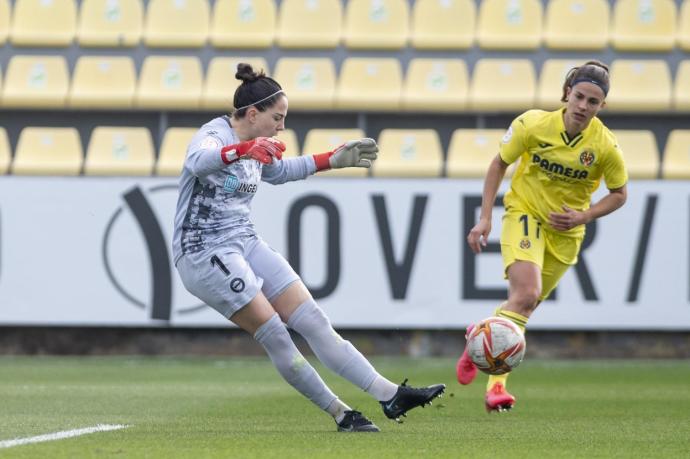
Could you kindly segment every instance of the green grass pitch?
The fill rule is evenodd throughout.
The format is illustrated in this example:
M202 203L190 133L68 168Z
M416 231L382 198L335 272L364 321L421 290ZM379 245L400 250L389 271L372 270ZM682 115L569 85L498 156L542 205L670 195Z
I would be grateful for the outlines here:
M128 428L72 438L0 449L1 458L269 458L467 458L686 457L690 455L690 365L684 361L552 361L526 360L509 381L509 388L517 397L517 406L511 413L487 414L483 406L485 375L469 387L460 387L454 379L454 360L446 359L373 358L373 362L380 372L398 383L406 376L415 385L443 382L449 385L445 396L426 408L413 410L401 425L386 419L376 401L319 365L315 365L326 381L342 399L371 418L383 431L377 434L336 433L334 422L280 379L267 358L0 357L0 442L103 424L126 424Z

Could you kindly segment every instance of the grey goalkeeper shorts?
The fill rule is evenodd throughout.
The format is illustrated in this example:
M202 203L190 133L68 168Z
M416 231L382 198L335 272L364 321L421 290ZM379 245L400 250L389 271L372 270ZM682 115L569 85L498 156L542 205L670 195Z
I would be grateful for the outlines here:
M300 278L282 255L275 251L259 237L253 236L245 239L229 241L201 252L187 253L180 258L176 266L185 288L192 294L227 318L231 316L247 304L261 291L270 301L284 291L292 283Z

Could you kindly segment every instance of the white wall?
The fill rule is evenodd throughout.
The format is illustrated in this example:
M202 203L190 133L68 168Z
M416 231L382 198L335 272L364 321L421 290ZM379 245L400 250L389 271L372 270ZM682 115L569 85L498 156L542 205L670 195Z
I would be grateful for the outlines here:
M465 236L478 210L481 180L397 180L314 178L277 187L263 183L254 202L254 220L265 239L293 262L337 327L366 328L459 328L489 315L505 291L500 253L487 253L475 258L466 247ZM185 292L171 263L170 242L176 197L176 180L155 178L48 178L8 176L0 180L0 325L223 326L224 318ZM531 329L636 329L690 330L690 182L638 181L629 183L629 201L623 209L599 221L590 231L579 268L568 271L557 291L557 299L543 304L530 322ZM498 241L501 209L496 208L492 241ZM138 221L132 209L141 209Z

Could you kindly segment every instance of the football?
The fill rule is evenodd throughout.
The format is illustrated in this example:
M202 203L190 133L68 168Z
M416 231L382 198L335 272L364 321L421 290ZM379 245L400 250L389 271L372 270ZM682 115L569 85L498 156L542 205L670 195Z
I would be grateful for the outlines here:
M471 359L480 370L488 374L497 375L508 373L520 364L524 356L526 344L523 334L519 327L509 320L498 317L490 317L475 325L468 334L466 346Z

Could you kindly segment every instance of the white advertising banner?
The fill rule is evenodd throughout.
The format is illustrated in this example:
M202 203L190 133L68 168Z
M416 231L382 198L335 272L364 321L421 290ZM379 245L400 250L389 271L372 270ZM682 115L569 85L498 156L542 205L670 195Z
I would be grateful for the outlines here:
M488 251L476 257L465 245L466 234L478 215L482 184L480 180L342 179L312 177L308 180L277 186L262 184L253 204L254 222L265 240L288 259L338 328L459 328L490 315L507 293L498 245L502 209L496 206ZM185 291L171 262L172 225L177 196L176 180L157 178L48 178L11 176L0 179L0 325L173 326L224 327L226 320ZM590 225L579 264L566 273L553 298L541 305L530 321L530 329L690 330L690 182L638 181L629 183L629 201L622 209Z

